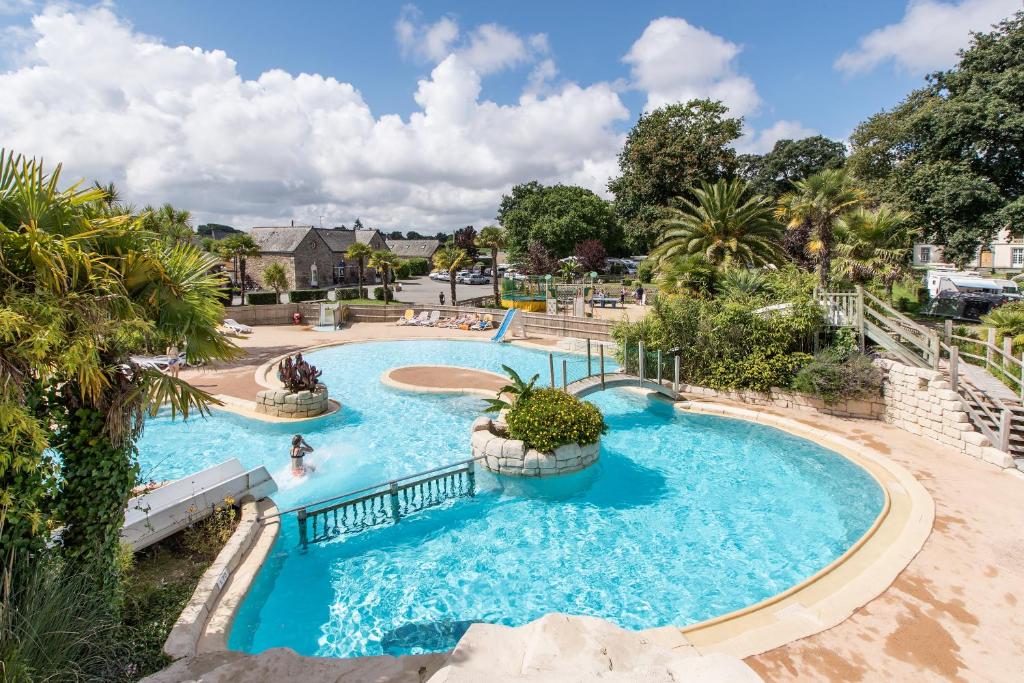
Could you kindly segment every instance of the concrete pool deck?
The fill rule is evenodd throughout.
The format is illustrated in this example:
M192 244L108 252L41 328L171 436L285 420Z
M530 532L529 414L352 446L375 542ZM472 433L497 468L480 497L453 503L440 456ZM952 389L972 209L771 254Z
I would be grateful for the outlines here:
M930 534L919 552L883 592L855 610L851 616L832 628L750 657L745 661L767 681L820 680L845 681L903 680L1018 680L1024 678L1024 616L1016 604L1024 592L1024 540L1015 524L1024 518L1024 476L960 454L935 442L877 421L836 418L811 412L765 408L756 412L782 417L874 449L913 475L935 502L935 520ZM361 323L340 332L319 333L295 327L260 327L240 344L250 355L228 366L186 370L181 375L211 393L250 397L261 388L255 379L255 368L279 355L326 344L374 340L426 338L472 339L485 337L460 331ZM750 406L735 404L734 409L749 410ZM547 347L554 342L537 339Z

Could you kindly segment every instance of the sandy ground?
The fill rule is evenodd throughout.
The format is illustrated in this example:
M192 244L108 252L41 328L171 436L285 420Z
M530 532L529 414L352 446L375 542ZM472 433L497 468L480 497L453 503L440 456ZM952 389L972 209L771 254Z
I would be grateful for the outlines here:
M426 389L438 389L442 390L468 388L473 388L491 393L495 392L508 383L507 379L490 372L476 370L467 368L432 366L410 366L391 370L388 374L391 380L403 384Z
M923 483L936 502L936 525L922 550L886 592L857 611L852 617L833 629L746 660L766 681L1024 681L1024 612L1017 602L1024 598L1024 477L953 452L929 440L879 422L851 420L779 410L775 412L871 445L902 465ZM230 365L183 371L182 376L208 391L251 398L258 389L253 377L255 367L275 356L334 340L362 340L392 338L486 338L469 332L363 323L337 333L319 333L295 326L258 327L252 337L238 342L250 355Z

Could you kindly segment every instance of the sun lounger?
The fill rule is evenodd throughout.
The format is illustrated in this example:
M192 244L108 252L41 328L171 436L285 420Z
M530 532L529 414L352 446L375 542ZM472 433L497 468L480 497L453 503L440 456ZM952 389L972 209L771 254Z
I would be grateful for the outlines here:
M412 309L406 309L402 318L401 318L396 321L396 325L400 326L409 325L414 318L414 313Z
M419 326L424 324L428 318L428 313L424 311L414 317L408 317L404 323L400 321L398 323L410 326ZM409 316L412 312L411 310L407 312L407 316Z
M431 312L429 318L421 325L431 327L437 326L440 318L440 312L435 310Z
M143 368L155 369L162 372L168 369L170 362L170 356L164 355L157 355L155 356L132 356L131 359L133 363ZM186 364L186 355L183 353L179 355L179 363L183 368Z
M252 334L253 330L250 326L244 325L239 323L233 319L225 319L223 322L223 326L229 330L237 334Z

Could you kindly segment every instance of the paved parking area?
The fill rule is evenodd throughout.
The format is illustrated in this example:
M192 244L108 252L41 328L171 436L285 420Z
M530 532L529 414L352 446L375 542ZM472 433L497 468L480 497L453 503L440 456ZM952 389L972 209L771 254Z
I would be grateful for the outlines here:
M420 276L415 278L400 281L403 290L397 293L397 298L400 302L419 304L439 304L439 293L444 292L446 304L451 304L450 297L450 282L430 280L428 276ZM456 285L458 299L463 300L493 294L493 284L475 285L457 284Z

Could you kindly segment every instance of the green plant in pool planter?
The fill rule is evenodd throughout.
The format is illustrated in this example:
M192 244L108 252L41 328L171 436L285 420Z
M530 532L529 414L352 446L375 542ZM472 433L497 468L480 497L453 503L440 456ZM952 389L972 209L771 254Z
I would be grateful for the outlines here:
M607 426L599 409L591 403L582 400L560 389L544 388L533 391L526 399L521 398L514 403L507 416L509 435L514 439L522 440L527 448L550 453L560 446L574 443L582 445L593 444L607 431Z
M492 399L486 399L488 406L484 412L499 412L506 409L511 409L516 402L528 399L534 392L534 386L540 375L536 373L528 382L524 381L516 371L506 365L502 365L503 370L507 373L511 381L508 385L504 386L498 390L496 398ZM503 400L502 395L508 395L512 401Z

